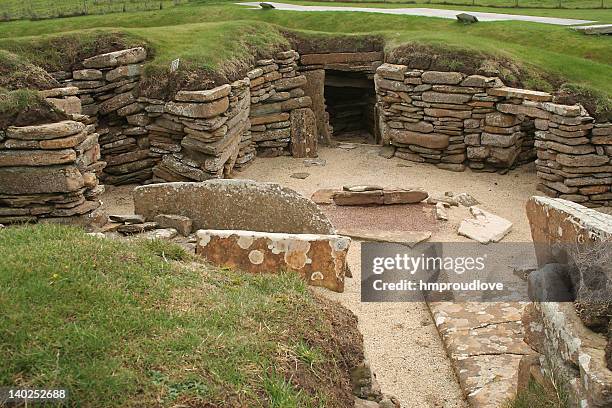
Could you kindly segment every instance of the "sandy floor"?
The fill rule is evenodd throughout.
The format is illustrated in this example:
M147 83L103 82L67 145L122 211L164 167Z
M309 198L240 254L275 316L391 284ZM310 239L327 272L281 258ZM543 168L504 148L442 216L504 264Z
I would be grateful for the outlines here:
M432 165L413 163L397 159L385 159L378 156L379 147L373 146L360 146L355 150L332 149L320 149L320 157L328 162L325 166L306 167L301 159L286 157L257 160L243 172L236 173L234 177L276 182L292 188L308 197L317 189L340 187L345 184L372 184L402 187L422 187L432 195L442 195L449 190L455 193L468 192L482 203L481 207L512 221L515 227L504 240L508 242L530 241L530 231L524 212L525 201L532 195L537 194L535 168L527 166L504 175L470 172L456 173L438 169ZM360 298L360 246L355 242L349 253L349 261L354 278L348 279L345 292L341 294L324 291L325 295L340 302L358 316L368 357L384 392L397 396L405 407L415 408L428 407L467 407L426 305L422 303L361 303ZM133 209L130 192L134 186L110 187L103 199L103 207L112 213L131 213ZM432 228L432 241L468 241L455 233L459 221L468 215L466 208L454 208L450 210L450 221ZM311 175L303 180L291 178L291 173L306 172ZM359 227L359 220L355 220L355 226Z

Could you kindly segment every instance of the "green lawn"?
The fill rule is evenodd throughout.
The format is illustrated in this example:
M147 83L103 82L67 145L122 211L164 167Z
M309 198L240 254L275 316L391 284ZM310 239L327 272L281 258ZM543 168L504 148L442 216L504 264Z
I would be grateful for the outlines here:
M68 388L71 407L178 407L248 406L253 407L342 407L350 396L347 364L354 364L363 357L355 320L337 307L315 297L295 275L257 276L217 269L195 261L179 247L160 241L128 241L89 237L79 230L53 224L0 229L0 366L0 384L27 387ZM343 328L337 333L332 321Z
M517 71L530 72L522 82L547 90L565 81L587 88L605 96L612 96L612 44L608 36L585 36L566 27L524 22L484 22L467 26L447 19L348 12L314 13L253 10L232 4L199 2L192 1L188 4L157 11L88 16L39 21L18 21L0 24L0 47L25 57L50 69L70 61L61 45L67 36L72 47L112 32L119 32L131 42L147 42L155 52L155 58L149 65L149 72L166 71L171 60L181 58L186 66L218 70L231 70L236 61L285 43L280 31L290 29L302 36L328 37L331 41L338 36L377 35L384 39L388 51L406 44L419 44L456 53L463 50L466 58L476 55L484 61L492 58L517 67ZM581 18L597 18L612 22L612 10L580 10ZM571 10L548 10L549 14L559 16L573 14Z

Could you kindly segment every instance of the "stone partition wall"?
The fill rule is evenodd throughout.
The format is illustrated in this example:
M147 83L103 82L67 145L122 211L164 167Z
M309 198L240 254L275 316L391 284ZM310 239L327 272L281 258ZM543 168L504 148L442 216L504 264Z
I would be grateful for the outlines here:
M415 70L403 65L383 64L376 70L375 81L380 116L379 123L383 143L396 146L395 156L407 160L431 163L446 170L463 171L467 166L476 171L506 171L518 165L532 161L537 156L536 165L539 182L538 189L553 197L559 197L593 206L608 206L612 204L612 123L595 123L582 106L553 104L553 96L548 93L506 87L499 78L453 72Z
M273 157L291 154L292 136L297 136L292 128L292 123L303 121L302 127L306 127L315 133L313 137L316 144L316 124L311 109L312 101L310 97L306 96L302 88L306 83L306 77L296 73L299 54L293 50L277 53L276 58L256 61L256 68L246 74L251 81L251 134L257 150L257 155L263 157ZM302 157L307 157L303 154L293 154ZM317 152L310 152L310 157Z

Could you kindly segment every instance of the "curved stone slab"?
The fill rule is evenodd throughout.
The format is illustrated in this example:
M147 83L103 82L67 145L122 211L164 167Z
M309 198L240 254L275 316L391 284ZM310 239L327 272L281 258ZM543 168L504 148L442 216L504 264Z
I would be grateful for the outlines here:
M211 180L200 183L179 182L155 184L136 187L133 193L136 214L143 215L148 221L160 214L172 214L185 216L192 219L194 229L247 230L251 231L320 234L334 234L335 230L328 218L322 213L315 203L292 190L273 183L256 182L251 180Z

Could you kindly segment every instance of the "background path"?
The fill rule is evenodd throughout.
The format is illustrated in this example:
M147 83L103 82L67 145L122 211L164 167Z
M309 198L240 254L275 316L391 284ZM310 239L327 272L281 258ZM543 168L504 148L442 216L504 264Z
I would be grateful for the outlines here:
M558 25L571 25L591 23L595 21L572 19L519 15L496 13L478 12L425 8L380 8L358 7L318 6L310 6L291 4L272 2L267 2L279 10L302 11L343 11L364 12L403 15L407 15L433 17L452 19L456 19L456 15L462 13L467 13L477 17L481 21L522 21ZM244 2L236 4L260 8L259 2Z

